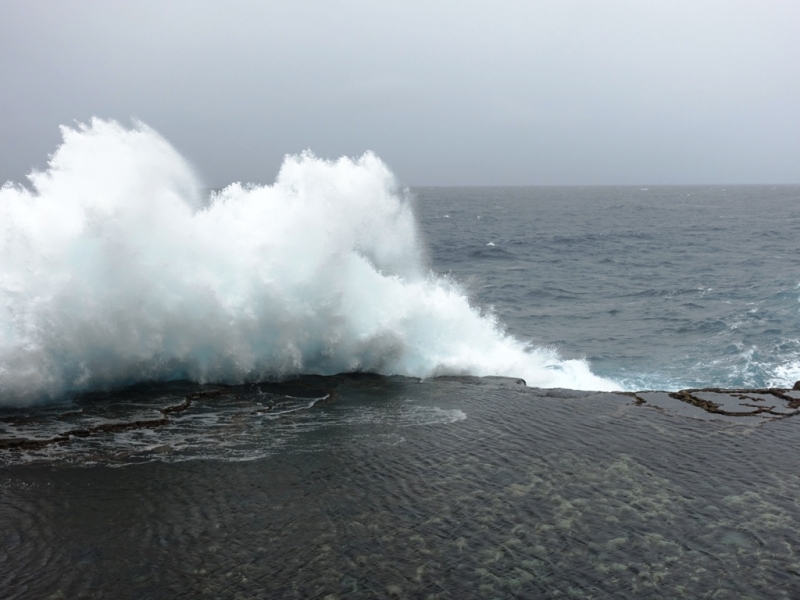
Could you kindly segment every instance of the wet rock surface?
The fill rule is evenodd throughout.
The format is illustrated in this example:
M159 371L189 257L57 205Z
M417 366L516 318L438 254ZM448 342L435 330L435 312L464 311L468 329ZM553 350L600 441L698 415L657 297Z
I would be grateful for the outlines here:
M626 394L632 397L637 405L651 407L664 412L697 419L737 419L741 422L749 422L757 424L786 418L800 414L800 392L783 388L745 389L702 388L682 390L676 392L646 391Z
M378 598L800 598L800 461L792 412L799 395L783 390L699 390L626 394L534 389L510 379L445 378L423 382L401 378L343 377L305 381L294 387L170 387L78 400L69 406L19 410L0 423L30 437L52 438L57 428L74 432L82 418L85 425L167 419L167 423L126 429L97 429L37 448L7 447L0 456L17 457L0 466L0 595L4 598Z
M276 418L334 400L337 387L357 380L362 385L381 385L387 378L366 374L354 374L332 377L306 377L288 382L251 384L238 386L200 385L184 382L138 385L125 390L80 395L63 404L0 409L0 454L0 459L13 457L8 453L46 451L81 441L101 445L114 434L127 432L138 433L181 427L201 415L189 411L199 400L203 406L221 407L235 421L256 417ZM681 390L676 392L654 391L600 393L561 389L526 388L530 393L556 401L590 398L601 402L620 395L632 398L634 405L655 409L666 414L698 420L718 420L757 425L794 416L800 413L800 390L783 388L747 389L702 388ZM458 381L465 385L525 387L525 380L499 377L441 377L437 381Z
M151 431L178 425L182 415L199 401L206 404L239 402L243 413L270 417L294 410L310 402L315 403L329 398L334 380L328 381L324 378L306 378L301 381L233 386L213 385L199 385L188 382L141 384L126 389L108 392L82 394L51 405L14 408L0 408L0 451L31 451L46 450L52 446L64 446L74 441L90 439L95 442L100 442L111 434L124 432Z

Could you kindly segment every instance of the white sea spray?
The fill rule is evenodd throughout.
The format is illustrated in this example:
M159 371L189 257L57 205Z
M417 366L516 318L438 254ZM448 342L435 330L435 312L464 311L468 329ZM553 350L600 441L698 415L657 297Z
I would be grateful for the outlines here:
M62 129L63 143L51 157L47 170L30 174L30 188L7 183L0 191L0 403L23 403L57 396L67 391L175 378L232 383L305 374L331 374L356 370L421 377L449 374L504 375L524 378L530 386L609 390L620 386L592 374L585 360L563 360L551 349L533 348L507 334L494 317L473 307L460 286L427 270L411 204L384 163L370 152L356 159L321 160L310 153L287 156L274 185L231 185L209 197L188 162L156 132L140 122L128 129L115 122L93 119L90 123Z

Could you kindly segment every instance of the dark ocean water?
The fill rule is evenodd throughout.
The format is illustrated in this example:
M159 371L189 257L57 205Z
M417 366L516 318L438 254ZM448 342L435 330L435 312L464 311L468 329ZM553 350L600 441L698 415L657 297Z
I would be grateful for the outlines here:
M45 404L0 406L0 596L4 598L710 598L793 598L800 595L800 469L794 408L739 417L711 412L663 394L632 395L529 388L514 378L445 377L421 379L356 373L336 376L293 376L290 381L236 385L174 381L64 393ZM453 280L484 313L491 312L513 337L557 350L563 359L585 359L593 372L628 389L789 386L799 377L800 186L784 187L422 188L411 191L430 269ZM88 293L50 313L56 332L76 332L96 343L74 324L82 305L97 298ZM152 301L146 322L164 339L195 324L156 320L166 307ZM49 353L68 365L73 352L98 352L86 340L70 345L53 335ZM111 346L113 360L93 362L114 374L127 357ZM741 405L776 403L774 395L735 396ZM439 343L444 327L409 337ZM330 325L303 329L306 338ZM354 289L375 283L363 278Z
M556 347L565 358L587 358L594 372L622 383L628 389L673 389L702 386L791 386L800 375L800 186L482 188L415 188L417 214L426 236L433 268L464 283L471 297L483 307L491 307L510 332L535 344Z

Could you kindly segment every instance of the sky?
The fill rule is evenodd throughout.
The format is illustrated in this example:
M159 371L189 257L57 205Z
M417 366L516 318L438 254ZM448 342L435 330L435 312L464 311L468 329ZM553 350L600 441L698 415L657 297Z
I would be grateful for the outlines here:
M90 1L3 0L0 4L0 181L23 182L31 168L42 169L60 141L59 125L73 125L96 116L129 124L136 118L156 129L187 157L210 188L237 181L271 184L285 155L309 149L321 157L357 156L371 149L387 163L403 185L554 185L800 183L800 3L796 0L649 0L403 1L368 0L314 1L184 0Z

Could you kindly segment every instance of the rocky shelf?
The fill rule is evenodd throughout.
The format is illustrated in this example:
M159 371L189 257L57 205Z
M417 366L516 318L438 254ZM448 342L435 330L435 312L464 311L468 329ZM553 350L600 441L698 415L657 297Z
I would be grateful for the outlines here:
M704 388L680 390L676 392L654 391L647 391L623 393L635 399L636 405L646 405L670 413L696 418L757 419L758 421L783 419L800 413L800 382L792 389L779 388L747 389Z

